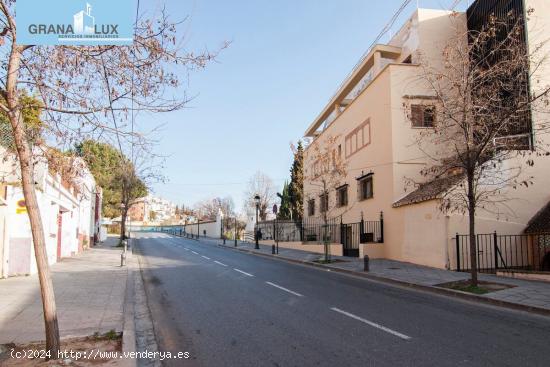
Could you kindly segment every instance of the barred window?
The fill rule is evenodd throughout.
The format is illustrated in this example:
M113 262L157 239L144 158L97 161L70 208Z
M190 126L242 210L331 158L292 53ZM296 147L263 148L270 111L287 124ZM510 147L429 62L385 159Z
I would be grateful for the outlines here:
M430 127L434 127L435 123L435 115L436 111L435 106L431 105L418 105L411 105L411 115L412 127L423 128Z
M310 216L314 216L315 214L315 199L310 199L308 202L308 215Z
M337 195L337 199L338 207L343 207L348 205L348 185L346 184L336 189Z
M364 200L369 199L373 197L373 178L372 174L365 177L358 179L358 196L359 200Z

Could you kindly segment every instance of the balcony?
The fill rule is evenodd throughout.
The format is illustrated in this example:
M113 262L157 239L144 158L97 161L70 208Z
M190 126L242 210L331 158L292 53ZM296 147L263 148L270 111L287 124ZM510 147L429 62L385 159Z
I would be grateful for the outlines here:
M402 51L400 47L385 45L376 45L370 51L360 62L340 86L335 94L320 114L308 128L305 134L306 137L316 137L334 121L347 107L376 77L384 68L388 64L396 62L400 57Z

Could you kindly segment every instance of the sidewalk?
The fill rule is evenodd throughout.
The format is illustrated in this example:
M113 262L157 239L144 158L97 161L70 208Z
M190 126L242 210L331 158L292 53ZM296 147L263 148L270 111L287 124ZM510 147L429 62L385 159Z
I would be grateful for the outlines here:
M483 295L478 295L437 287L439 284L468 279L469 273L451 271L384 259L370 259L370 270L367 274L363 270L363 259L348 257L333 256L332 258L341 261L335 263L322 265L314 262L323 256L319 254L305 251L281 248L278 255L272 255L271 246L261 245L259 250L254 249L254 244L243 242L239 242L236 248L232 242L226 242L226 247L261 255L277 257L289 261L297 262L381 280L424 289L461 297L539 313L550 315L550 284L545 282L514 279L488 274L479 274L479 280L509 285L514 287L493 292ZM207 242L223 246L221 240L207 239L201 238L200 242Z
M120 248L115 248L116 244L115 238L111 237L101 245L88 250L74 257L66 258L51 266L52 275L55 292L61 337L92 335L96 332L103 333L113 330L122 333L124 320L123 312L128 272L128 267L120 267ZM44 325L38 277L34 275L26 277L16 277L0 280L0 344L13 342L20 343L44 340Z

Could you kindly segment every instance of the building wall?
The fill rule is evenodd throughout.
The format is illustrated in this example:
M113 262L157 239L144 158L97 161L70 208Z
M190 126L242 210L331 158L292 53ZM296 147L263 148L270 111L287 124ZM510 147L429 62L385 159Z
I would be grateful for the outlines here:
M5 238L5 207L0 205L0 278L6 277L7 275L7 269L5 266L5 252L8 251L4 248L6 243Z
M345 153L345 137L357 126L368 120L370 125L370 143L346 160L347 175L334 185L349 184L348 193L348 206L344 208L335 208L336 198L333 186L329 193L329 217L343 216L344 222L359 221L360 211L367 209L366 204L377 210L364 211L365 219L376 219L383 204L391 201L391 189L386 191L387 185L381 185L377 183L392 182L392 173L391 166L392 158L391 145L386 143L391 140L389 73L384 71L352 103L305 151L304 158L304 164L310 171L304 182L305 204L307 217L307 199L315 199L316 206L315 217L321 218L319 195L323 192L317 180L312 179L311 171L316 159L313 144L326 144L326 137L337 138L332 148L336 150L339 144ZM357 185L356 178L372 171L374 175L374 197L360 204L357 201Z
M413 188L405 186L407 181L422 182L421 169L433 163L428 158L425 151L419 149L415 141L425 130L412 128L404 108L410 101L407 96L431 96L431 90L422 80L423 69L414 62L426 63L436 68L441 68L441 51L450 42L466 42L465 38L457 37L466 31L465 14L451 15L447 12L419 9L389 43L404 48L398 62L412 53L414 63L408 65L391 63L383 67L380 72L347 108L311 144L324 144L327 136L339 136L335 145L344 144L345 136L366 120L370 121L370 144L346 160L348 172L341 183L348 183L348 205L344 208L335 208L336 195L333 187L329 194L330 208L329 217L342 216L344 223L359 222L362 213L365 220L376 220L380 211L384 211L384 244L360 244L360 256L367 254L374 258L382 257L442 268L454 268L456 263L455 233L468 233L468 221L466 216L458 213L443 214L439 209L439 201L433 200L393 209L392 204L406 195ZM534 214L550 200L550 171L543 168L550 165L547 157L531 156L535 164L532 168L525 165L526 157L522 156L505 162L505 167L525 166L522 177L533 177L534 185L527 188L521 185L502 189L502 198L507 202L497 210L493 208L479 209L476 218L476 232L481 233L520 234ZM527 23L529 43L532 50L541 42L547 40L550 27L550 2L542 0L527 0L527 6L532 6L536 10ZM369 172L373 173L374 198L358 202L356 177ZM320 188L315 186L311 178L306 177L304 184L306 217L308 198L316 198L316 216L319 217L319 200ZM531 88L540 90L550 84L550 64L536 72ZM535 134L549 123L547 116L534 113ZM313 145L305 150L305 167L313 167ZM547 146L550 142L549 134L539 134L536 138L537 144ZM428 146L429 153L445 154L444 148ZM550 42L542 48L541 57L550 54Z
M393 208L392 204L408 193L404 179L422 181L420 171L427 163L424 152L414 142L423 131L412 128L404 107L407 103L406 95L423 96L430 95L429 90L420 77L422 70L417 64L406 64L388 63L372 81L326 130L311 144L323 144L327 136L339 136L335 145L345 146L345 136L367 119L370 123L370 144L346 160L347 174L341 183L348 183L348 205L343 208L335 208L336 195L333 187L329 194L330 208L329 217L342 217L344 223L359 222L362 215L365 220L378 220L380 212L384 212L384 245L361 245L360 255L367 254L372 257L384 257L407 261L411 259L418 263L441 267L446 266L443 254L430 254L429 244L420 244L425 247L415 252L416 235L407 238L403 228L413 228L417 220L415 214ZM460 16L449 16L450 12L419 9L411 18L390 44L404 48L398 62L413 54L413 61L438 62L442 47L451 36L455 36L460 23ZM363 201L358 201L358 183L356 178L368 173L373 173L374 197ZM305 198L316 198L316 216L319 217L319 196L322 190L310 179L306 179L304 184ZM313 165L313 147L308 147L305 156L305 166ZM443 231L434 229L434 236ZM445 238L440 247L445 248Z
M4 201L4 203L0 203L0 278L7 277L7 259L8 243L6 237L7 230L6 226L6 222L7 208ZM0 198L5 201L6 197L5 195L7 187L0 183Z
M324 244L305 244L297 242L284 242L282 241L277 244L281 248L293 249L297 250L306 251L312 252L320 254L325 254L325 248ZM332 256L343 256L343 248L342 244L336 243L331 243L329 251ZM263 240L258 243L262 245L271 246L276 245L276 242L273 240Z
M48 263L53 264L62 257L72 256L83 250L85 242L89 244L97 225L95 215L95 208L96 192L101 191L96 186L92 175L84 171L78 185L80 193L71 188L68 189L62 185L60 178L49 173L47 164L39 160L35 166L35 185L38 204L44 232ZM0 166L0 181L7 185L6 206L0 208L0 221L5 221L4 228L4 244L0 258L2 263L0 276L9 276L33 274L37 271L31 231L26 207L18 204L24 197L16 169L14 170L12 164L3 160ZM58 233L58 217L60 213L62 218L62 227L61 234ZM9 159L9 155L4 151L0 151L0 155ZM58 239L60 239L61 246L58 254Z
M206 231L206 236L213 238L221 238L221 220L215 220L217 221L201 222L197 226L197 223L183 225L185 233L193 234L195 236L199 235L204 237L204 231Z
M145 210L146 204L145 206L145 201L142 200L138 202L133 204L130 208L128 212L129 218L132 221L138 221L142 222L144 221L146 216Z

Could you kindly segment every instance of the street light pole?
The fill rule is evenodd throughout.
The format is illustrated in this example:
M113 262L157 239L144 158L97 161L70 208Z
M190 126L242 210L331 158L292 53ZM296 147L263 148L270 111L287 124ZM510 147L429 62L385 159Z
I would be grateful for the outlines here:
M237 247L238 235L237 218L237 216L235 216L234 223L234 247Z
M122 239L123 249L123 250L121 254L121 267L126 265L127 249L127 239L125 233L125 231L126 225L122 226L122 221L121 224L121 228L123 241ZM121 206L121 212L125 210L125 204L121 202L120 208ZM121 218L122 220L122 216L121 214Z
M253 198L255 199L256 207L256 217L255 236L255 249L259 249L259 234L258 223L259 211L260 199L261 199L259 195L257 195Z

